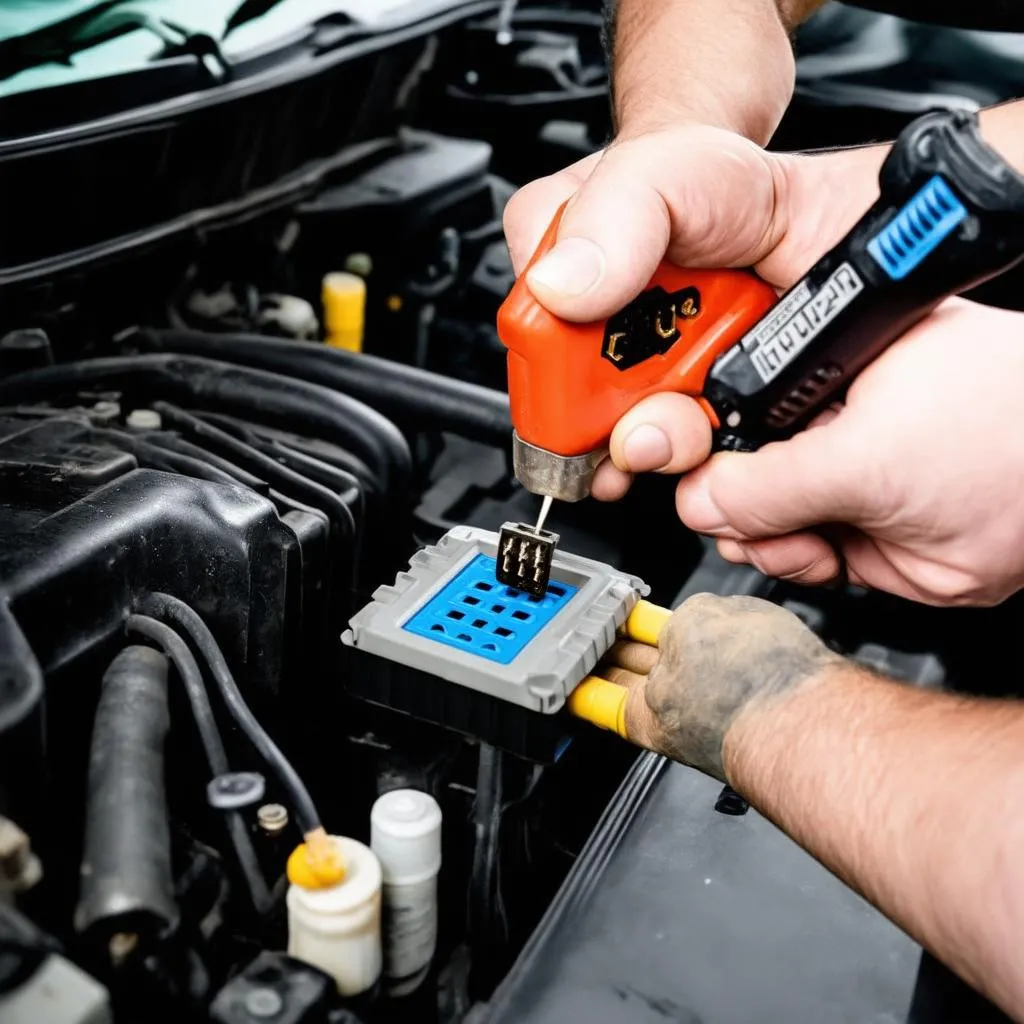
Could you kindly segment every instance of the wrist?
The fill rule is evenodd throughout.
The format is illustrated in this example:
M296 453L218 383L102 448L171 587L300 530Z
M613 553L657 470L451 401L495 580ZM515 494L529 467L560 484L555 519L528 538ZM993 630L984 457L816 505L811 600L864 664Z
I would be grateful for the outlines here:
M851 686L858 687L880 678L849 660L830 651L814 668L785 688L777 688L750 701L733 716L722 740L722 759L725 778L731 786L758 805L771 802L768 794L774 792L779 763L799 750L803 737L818 727L821 717L842 703L842 695Z
M655 4L621 1L615 35L612 92L617 134L630 138L676 124L699 123L731 130L763 145L772 136L790 100L795 82L795 62L786 27L774 0L751 0L741 5L721 6L721 0L691 0ZM742 68L742 74L720 75L720 67Z

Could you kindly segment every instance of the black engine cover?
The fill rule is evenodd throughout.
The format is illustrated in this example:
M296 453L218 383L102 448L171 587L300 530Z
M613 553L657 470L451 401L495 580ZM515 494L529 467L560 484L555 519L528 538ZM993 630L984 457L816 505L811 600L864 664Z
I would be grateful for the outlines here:
M84 419L71 415L32 419L0 417L0 703L0 777L26 782L26 765L41 766L46 743L43 680L104 649L120 633L124 619L138 597L146 591L164 591L189 602L214 628L229 660L242 671L257 694L275 692L285 671L308 654L307 638L302 635L302 577L312 569L301 548L311 540L308 525L302 536L279 516L272 502L250 488L139 468L136 460ZM18 785L18 819L27 823L33 815L34 787Z

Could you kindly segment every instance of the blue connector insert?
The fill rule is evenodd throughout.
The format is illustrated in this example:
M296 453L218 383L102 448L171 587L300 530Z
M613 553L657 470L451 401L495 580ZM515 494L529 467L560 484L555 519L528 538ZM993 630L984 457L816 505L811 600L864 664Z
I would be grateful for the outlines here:
M577 587L558 581L550 582L544 597L533 597L496 582L496 559L479 554L471 562L406 621L403 628L412 633L501 664L509 664L576 595Z
M941 176L936 175L912 198L896 216L867 246L868 252L892 280L901 280L918 266L968 215L967 210Z

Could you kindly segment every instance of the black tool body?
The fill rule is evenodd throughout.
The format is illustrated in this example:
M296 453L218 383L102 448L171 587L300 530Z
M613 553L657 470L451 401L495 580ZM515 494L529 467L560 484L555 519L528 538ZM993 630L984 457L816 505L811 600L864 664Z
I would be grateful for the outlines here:
M705 385L705 397L720 421L715 445L721 450L753 450L767 442L791 435L841 394L863 368L944 299L997 276L1024 258L1024 178L983 141L973 113L930 113L912 123L901 134L880 170L880 198L837 246L823 257L744 338L713 365ZM966 360L970 358L971 339L964 338Z

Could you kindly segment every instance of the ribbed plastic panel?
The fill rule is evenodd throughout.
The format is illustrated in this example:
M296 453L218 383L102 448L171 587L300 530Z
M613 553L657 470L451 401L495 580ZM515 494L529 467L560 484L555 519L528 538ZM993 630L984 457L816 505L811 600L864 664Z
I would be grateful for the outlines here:
M577 593L578 588L566 583L554 582L550 584L544 597L533 597L504 586L495 580L496 559L480 554L405 623L404 629L417 635L472 653L501 664L508 664L536 637L553 618Z
M899 280L905 277L921 263L967 216L967 210L942 178L936 175L910 200L890 224L885 227L868 245L868 252L892 279Z

